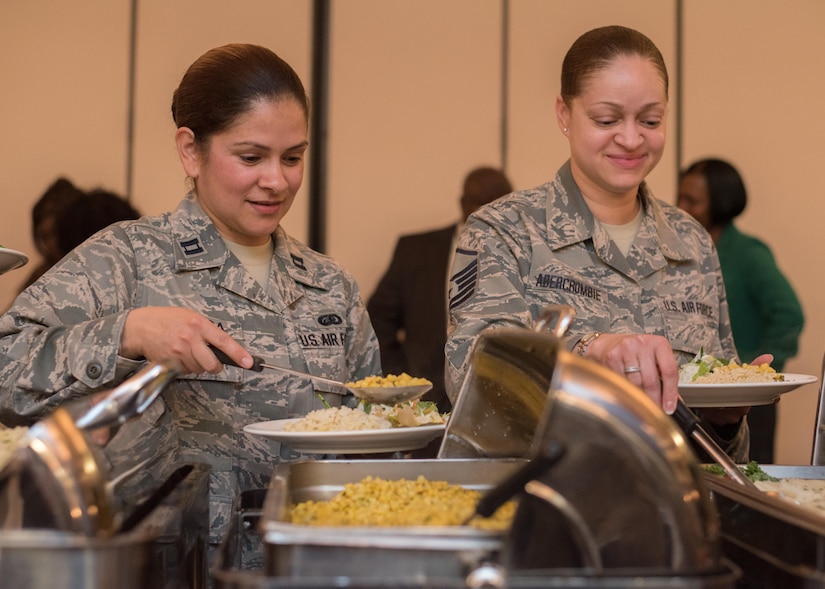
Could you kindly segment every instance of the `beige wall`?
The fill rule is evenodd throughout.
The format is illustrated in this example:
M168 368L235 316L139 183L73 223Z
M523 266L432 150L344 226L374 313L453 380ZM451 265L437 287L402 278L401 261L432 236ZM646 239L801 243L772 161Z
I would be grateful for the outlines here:
M457 218L460 183L465 172L476 164L500 164L501 126L501 2L497 0L337 0L332 3L332 38L328 189L328 250L354 273L367 297L387 265L398 234L450 224ZM685 3L683 162L708 154L729 157L744 172L753 200L740 225L767 240L801 296L809 319L799 357L788 364L788 371L819 374L823 350L817 336L825 321L817 306L819 283L815 256L825 248L817 223L822 206L818 164L825 122L819 115L825 72L825 4L817 0L691 0ZM4 90L0 94L0 189L5 207L0 222L0 244L33 253L28 219L32 203L57 175L66 174L83 187L100 186L126 191L129 0L73 0L70 8L56 0L0 3L0 56ZM139 0L136 74L133 203L146 214L170 209L184 194L184 180L172 145L171 93L187 65L207 48L235 40L266 44L290 62L306 82L310 81L311 1L249 0L237 4L218 0ZM578 34L597 25L617 23L639 28L655 39L675 76L675 0L510 0L507 171L519 189L547 181L566 157L566 146L551 114L562 55ZM809 461L817 388L813 385L787 396L780 406L779 463L805 464ZM671 117L669 149L649 181L660 198L672 202L677 168L675 119ZM289 232L305 240L308 214L305 198L298 200L285 223ZM0 276L0 309L8 305L26 269Z
M128 41L128 3L81 0L72 3L44 0L0 3L0 191L4 208L0 217L0 244L32 254L29 217L31 206L42 191L60 174L70 174L78 183L122 189L125 175ZM27 272L26 268L0 277L0 310L4 307ZM102 26L87 26L92 22L99 22Z
M389 261L397 234L453 224L460 216L458 201L464 173L478 164L499 165L500 122L500 2L496 0L418 0L414 2L383 2L379 0L350 0L333 3L329 172L329 251L357 276L365 298L370 294Z

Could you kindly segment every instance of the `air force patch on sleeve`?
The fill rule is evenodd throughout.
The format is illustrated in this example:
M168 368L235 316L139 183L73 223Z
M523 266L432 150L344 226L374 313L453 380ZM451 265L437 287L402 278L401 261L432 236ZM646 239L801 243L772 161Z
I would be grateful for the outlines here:
M449 308L453 309L459 306L472 297L476 289L478 278L478 252L474 251L457 248L455 254L453 266L457 271L450 277L449 286Z

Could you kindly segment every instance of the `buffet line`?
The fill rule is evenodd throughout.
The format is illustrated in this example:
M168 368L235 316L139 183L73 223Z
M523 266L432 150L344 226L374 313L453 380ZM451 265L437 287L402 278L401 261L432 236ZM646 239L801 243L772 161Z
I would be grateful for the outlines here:
M116 505L110 497L114 482L96 460L88 432L105 425L122 422L145 410L179 372L174 364L151 364L77 419L61 409L21 434L0 475L0 578L14 587L231 588L319 587L662 588L825 587L825 516L816 507L818 492L804 482L825 480L825 468L764 465L756 469L763 479L778 478L788 486L758 488L737 464L700 465L684 431L624 378L564 350L558 332L504 328L480 336L457 404L447 417L416 401L380 397L382 386L354 391L360 413L400 405L406 409L381 418L406 422L406 427L322 432L277 422L249 425L248 433L271 437L304 453L383 453L391 457L288 461L274 466L269 488L248 490L237 497L228 533L215 554L207 555L209 467L196 464L181 465L151 496L134 505ZM812 380L791 375L776 386L736 386L737 393L751 389L749 402L771 400ZM392 504L401 481L421 502L404 514ZM404 452L439 442L436 458L413 458Z

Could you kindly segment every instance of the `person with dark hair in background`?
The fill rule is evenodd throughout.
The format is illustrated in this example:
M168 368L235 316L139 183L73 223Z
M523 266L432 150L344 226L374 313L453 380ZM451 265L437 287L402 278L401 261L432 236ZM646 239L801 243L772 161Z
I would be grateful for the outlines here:
M32 269L19 290L23 290L34 282L63 257L64 253L58 242L57 229L58 220L68 211L72 211L79 199L83 197L83 192L65 177L60 177L49 186L34 205L31 212L32 232L32 237L36 250L42 259L40 263Z
M432 380L433 388L422 399L436 402L440 412L449 412L451 406L444 387L444 373L445 363L444 348L447 332L447 291L448 273L457 234L469 215L482 206L512 191L512 184L501 170L485 166L470 171L464 180L460 203L462 215L461 221L441 229L399 237L389 266L366 305L380 344L383 370L390 375L404 373Z
M745 210L747 203L746 187L737 169L726 161L719 159L702 159L691 164L680 173L677 206L690 214L706 228L717 248L727 296L735 346L740 358L751 358L763 352L774 355L773 367L780 373L787 360L796 355L804 320L802 307L791 285L779 268L768 246L756 237L740 232L732 221ZM773 464L776 423L776 405L753 406L747 417L751 435L750 458L761 463Z
M113 192L98 188L82 194L76 204L63 210L56 223L56 234L58 247L62 257L95 233L100 230L118 221L139 219L140 213L126 199Z

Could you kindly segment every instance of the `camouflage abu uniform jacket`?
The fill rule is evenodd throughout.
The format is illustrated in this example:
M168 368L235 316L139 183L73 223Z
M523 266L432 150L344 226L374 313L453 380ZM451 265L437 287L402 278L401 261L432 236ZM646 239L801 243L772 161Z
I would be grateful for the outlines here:
M476 336L487 327L517 326L530 327L547 304L564 304L573 307L577 314L568 331L566 345L571 349L584 335L595 332L657 334L668 338L679 364L690 360L703 346L705 351L724 358L736 358L723 282L718 259L710 237L698 223L681 210L654 199L645 183L639 189L644 212L642 222L628 255L623 255L601 224L595 220L572 177L569 161L560 169L552 183L501 198L470 216L461 234L450 278L450 336L446 346L448 391L455 402ZM732 456L742 458L747 454L748 434L746 424L730 439L717 439Z
M201 312L237 339L247 350L271 363L343 381L381 373L378 344L354 279L331 259L300 244L279 228L274 235L275 247L268 289L262 288L227 249L211 220L190 194L174 212L115 225L89 239L21 295L0 321L0 419L8 425L30 423L69 399L112 388L142 364L117 355L125 317L131 308L147 306L181 306ZM307 380L269 370L256 373L229 366L219 374L186 375L171 383L160 398L139 418L124 424L104 450L116 473L151 458L151 468L144 468L125 487L130 493L153 489L177 460L210 463L210 514L213 542L223 535L232 500L240 490L265 487L275 462L299 456L274 442L241 431L249 423L293 417L323 406ZM326 395L328 402L340 404L340 397Z

